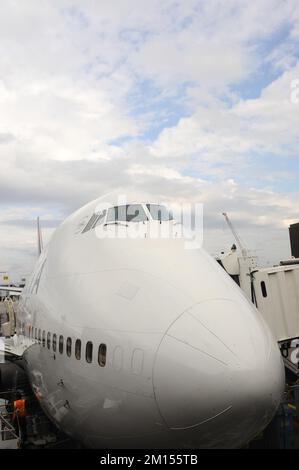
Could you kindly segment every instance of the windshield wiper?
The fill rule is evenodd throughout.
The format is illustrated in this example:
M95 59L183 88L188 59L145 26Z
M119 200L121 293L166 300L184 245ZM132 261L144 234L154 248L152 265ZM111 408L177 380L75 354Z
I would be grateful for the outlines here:
M104 224L104 226L113 225L119 225L128 227L128 224L124 223L125 222L114 221L112 222L108 222Z

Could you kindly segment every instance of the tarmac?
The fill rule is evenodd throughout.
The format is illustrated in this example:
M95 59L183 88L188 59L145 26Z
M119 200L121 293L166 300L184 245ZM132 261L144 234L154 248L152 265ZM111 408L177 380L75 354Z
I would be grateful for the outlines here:
M0 450L11 449L18 449L18 444L17 446L18 440L16 439L10 439L12 440L8 440L4 441L0 440Z

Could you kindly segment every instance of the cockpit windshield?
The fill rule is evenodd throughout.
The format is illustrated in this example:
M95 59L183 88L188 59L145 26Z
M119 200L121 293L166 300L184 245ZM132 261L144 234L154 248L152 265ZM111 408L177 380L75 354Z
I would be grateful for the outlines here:
M132 204L130 205L125 205L112 207L108 211L106 223L110 223L119 221L124 222L140 222L147 221L148 218L141 204Z
M168 221L173 220L173 216L172 212L167 209L167 207L161 205L155 204L147 204L147 207L151 215L154 220L164 221Z

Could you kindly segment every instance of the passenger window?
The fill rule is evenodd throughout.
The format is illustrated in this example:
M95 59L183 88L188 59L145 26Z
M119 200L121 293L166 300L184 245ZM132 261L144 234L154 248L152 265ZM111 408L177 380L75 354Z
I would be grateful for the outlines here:
M45 330L43 330L42 337L42 343L43 347L45 347L46 339L46 334Z
M77 339L75 345L75 356L77 360L80 360L81 358L81 340L79 339Z
M53 351L56 352L57 346L57 335L55 334L53 334L52 343Z
M49 331L47 334L47 348L50 349L51 345L51 334Z
M266 298L267 296L267 290L266 285L264 281L262 281L261 284L261 289L263 297Z
M60 335L59 338L59 350L60 354L64 354L63 353L64 340L62 335Z
M101 367L105 367L106 363L106 357L107 349L106 344L102 344L99 346L98 357L98 362Z
M72 340L69 336L67 339L66 346L66 352L68 357L71 357L72 347Z
M41 329L39 329L38 332L38 342L41 343Z
M92 342L88 341L90 342L87 342L86 347L86 360L89 364L90 363L92 362L93 352L93 346Z

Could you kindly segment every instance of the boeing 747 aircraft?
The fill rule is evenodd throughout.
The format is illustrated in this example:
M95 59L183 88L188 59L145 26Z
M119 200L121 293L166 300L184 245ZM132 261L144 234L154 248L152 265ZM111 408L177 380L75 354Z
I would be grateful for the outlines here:
M273 417L280 402L284 387L284 371L278 347L262 317L225 272L202 248L186 249L184 238L175 235L179 225L165 206L133 201L125 205L111 204L99 210L99 200L95 200L73 214L57 229L48 245L42 252L32 275L21 294L16 328L29 382L45 413L59 428L86 447L101 448L234 448L243 446L263 430ZM172 238L159 235L164 229L173 233Z

